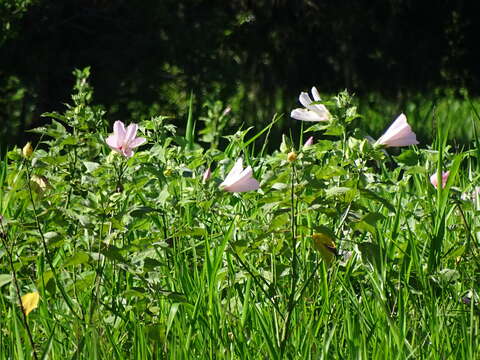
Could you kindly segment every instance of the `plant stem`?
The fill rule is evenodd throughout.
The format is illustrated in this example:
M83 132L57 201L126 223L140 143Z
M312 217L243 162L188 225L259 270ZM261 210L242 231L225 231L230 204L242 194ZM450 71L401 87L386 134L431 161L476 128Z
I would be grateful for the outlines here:
M22 303L21 294L15 269L13 263L13 243L11 249L8 248L8 235L5 230L2 223L0 221L0 237L2 240L3 245L7 254L13 277L13 281L15 286L17 298L19 303L22 314L22 318L25 328L27 332L30 344L32 348L33 358L36 360L38 359L35 348L35 344L33 338L28 322L27 316Z
M280 352L282 358L285 351L287 341L289 337L289 329L293 310L295 306L295 298L296 288L298 280L297 265L297 253L296 249L297 245L296 236L296 222L295 191L296 174L294 162L291 163L292 169L291 194L291 225L292 241L291 245L292 247L292 251L291 270L292 268L291 286L287 309L287 314L284 329L282 340L280 346Z

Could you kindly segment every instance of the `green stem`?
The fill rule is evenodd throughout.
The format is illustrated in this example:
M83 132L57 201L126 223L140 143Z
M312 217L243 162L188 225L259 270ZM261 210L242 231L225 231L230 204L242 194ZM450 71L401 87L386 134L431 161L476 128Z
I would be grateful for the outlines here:
M291 163L292 169L291 194L291 223L292 241L291 245L292 247L292 251L291 270L292 268L291 286L287 309L287 314L284 329L283 335L280 347L280 353L282 358L285 351L287 341L289 337L289 329L291 321L293 310L295 306L295 298L296 288L298 280L297 265L297 253L296 249L297 245L296 236L296 223L295 190L296 173L295 168L294 162Z
M11 249L8 248L8 235L5 230L0 219L0 237L2 240L3 245L7 254L13 277L13 281L15 286L16 293L22 314L22 318L25 328L27 332L30 344L32 348L33 358L36 360L38 359L35 348L35 344L33 338L28 322L26 313L22 303L21 295L17 277L13 262L13 243Z

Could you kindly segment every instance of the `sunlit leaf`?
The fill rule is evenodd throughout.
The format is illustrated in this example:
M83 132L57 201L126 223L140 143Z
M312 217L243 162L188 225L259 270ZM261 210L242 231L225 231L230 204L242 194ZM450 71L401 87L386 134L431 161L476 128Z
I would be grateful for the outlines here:
M9 274L0 274L0 287L1 287L7 284L12 280L12 276Z

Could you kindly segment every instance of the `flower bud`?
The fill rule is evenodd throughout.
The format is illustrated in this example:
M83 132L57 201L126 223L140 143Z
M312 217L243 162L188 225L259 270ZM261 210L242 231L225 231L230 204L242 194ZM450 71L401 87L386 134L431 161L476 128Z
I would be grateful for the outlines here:
M314 136L309 137L302 147L306 148L311 147L309 146L313 145L314 140L313 137Z
M210 168L206 168L208 169L203 173L202 178L203 183L207 182L211 177L211 170Z
M222 114L222 116L225 116L231 112L231 107L229 106L227 106L224 110Z
M29 158L32 154L33 152L33 148L30 142L26 142L28 143L23 147L22 152L22 153L25 158Z
M288 152L287 159L290 163L291 162L295 161L297 158L297 154L293 151L289 153Z

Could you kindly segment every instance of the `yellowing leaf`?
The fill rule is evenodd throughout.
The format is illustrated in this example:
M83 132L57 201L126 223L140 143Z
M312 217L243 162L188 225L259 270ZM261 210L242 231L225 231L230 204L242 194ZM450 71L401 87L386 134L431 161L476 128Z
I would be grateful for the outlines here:
M21 301L23 309L26 315L27 315L38 306L39 301L40 297L38 292L36 291L34 292L25 294L25 295L21 297Z
M31 180L34 191L40 194L46 191L47 189L50 185L48 179L44 176L42 176L32 175Z
M325 233L314 233L312 236L313 242L313 246L316 250L320 252L322 259L329 265L331 264L337 254L336 246L331 236Z

